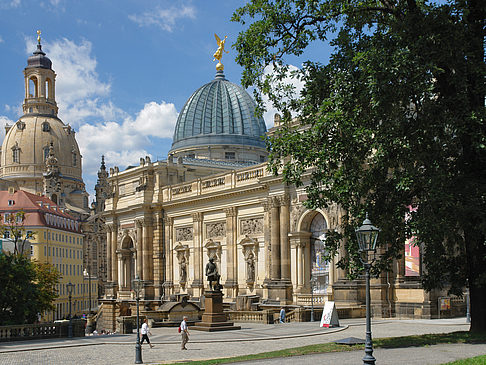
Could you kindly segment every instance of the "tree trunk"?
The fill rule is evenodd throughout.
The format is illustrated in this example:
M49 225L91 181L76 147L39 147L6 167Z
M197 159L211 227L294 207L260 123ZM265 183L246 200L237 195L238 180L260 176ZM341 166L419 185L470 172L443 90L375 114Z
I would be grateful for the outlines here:
M470 305L471 323L470 332L486 332L486 287L479 287L475 285L470 285Z

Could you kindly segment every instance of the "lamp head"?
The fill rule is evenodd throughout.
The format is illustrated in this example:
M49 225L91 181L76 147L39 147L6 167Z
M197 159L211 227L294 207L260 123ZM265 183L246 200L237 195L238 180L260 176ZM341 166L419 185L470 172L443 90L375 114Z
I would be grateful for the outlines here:
M368 219L368 215L366 213L366 218L363 222L362 226L355 230L359 246L360 252L364 252L375 251L377 242L378 235L381 230L378 228L372 225L371 221Z

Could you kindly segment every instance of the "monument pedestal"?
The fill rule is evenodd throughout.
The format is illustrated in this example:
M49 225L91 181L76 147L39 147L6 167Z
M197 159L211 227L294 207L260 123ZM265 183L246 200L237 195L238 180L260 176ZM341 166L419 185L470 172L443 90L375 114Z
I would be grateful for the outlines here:
M223 312L223 295L221 291L206 291L204 295L205 295L205 311L202 317L202 321L198 323L194 326L189 329L194 330L210 332L233 330L238 330L242 328L239 326L234 326L233 322L226 322L226 316Z

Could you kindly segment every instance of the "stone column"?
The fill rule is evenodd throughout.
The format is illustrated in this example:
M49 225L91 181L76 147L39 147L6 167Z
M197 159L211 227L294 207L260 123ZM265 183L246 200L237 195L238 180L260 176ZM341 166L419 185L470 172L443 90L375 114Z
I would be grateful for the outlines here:
M160 299L161 293L161 280L163 276L163 271L164 269L162 263L163 258L162 237L162 217L161 219L162 212L157 212L154 216L153 246L153 271L154 289L154 293L156 300Z
M142 226L142 220L138 219L136 221L135 219L136 231L136 236L137 240L136 245L136 272L138 276L142 281L143 279L143 247Z
M202 293L202 289L204 286L203 256L203 251L202 247L203 239L202 225L203 219L203 214L200 212L196 212L192 214L193 222L193 230L194 260L194 277L191 286L193 289L193 296L199 297Z
M173 244L174 240L173 233L174 235L173 224L173 218L165 216L163 222L164 220L165 238L164 236L165 273L166 273L164 287L170 292L165 292L165 295L172 294L172 291L174 283L174 266L173 261L174 257L173 252Z
M281 271L281 279L286 281L290 281L290 247L288 235L289 231L290 219L289 207L290 203L290 197L287 193L279 198L280 206L280 237Z
M144 217L142 224L143 238L143 281L153 281L152 273L153 275L152 262L152 251L151 247L152 241L152 217L148 215Z
M112 262L112 279L115 284L118 277L118 257L117 253L118 245L117 239L118 233L118 220L114 217L112 230L111 249L112 256L111 254Z
M270 279L271 275L271 249L270 218L270 209L271 205L269 199L262 200L262 204L264 211L264 245L265 253L264 251L265 267L265 280Z
M107 278L107 282L112 282L112 245L112 234L113 224L107 224L106 227L106 243L107 241L106 252L107 257L106 261L107 267L106 272Z
M236 297L237 293L235 288L238 286L237 269L237 247L236 243L237 233L237 207L231 207L229 208L225 208L224 211L226 215L226 248L227 264L226 262L227 270L227 276L226 281L224 285L227 290L226 292L227 296Z
M271 199L271 280L280 280L281 276L280 255L280 226L279 205L279 200L276 196Z

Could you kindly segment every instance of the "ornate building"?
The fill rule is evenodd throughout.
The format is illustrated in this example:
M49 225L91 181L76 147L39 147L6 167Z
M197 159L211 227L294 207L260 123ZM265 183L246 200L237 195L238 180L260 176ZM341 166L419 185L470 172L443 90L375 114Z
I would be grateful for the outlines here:
M137 276L143 280L142 303L148 316L163 307L164 303L185 295L198 302L208 288L204 270L206 263L213 257L220 273L226 302L237 309L241 298L252 298L262 307L271 308L283 305L310 306L312 297L319 306L330 299L335 301L341 315L364 316L365 290L364 280L347 280L345 271L337 267L336 262L345 255L344 248L331 263L324 260L326 234L329 229L340 230L343 213L337 205L321 210L307 210L303 204L307 197L304 189L284 184L281 178L268 172L264 161L266 157L263 140L266 131L263 120L254 116L255 103L243 89L225 79L220 62L215 79L194 92L181 111L175 129L172 148L166 161L152 162L148 157L140 159L140 165L121 172L117 167L112 168L109 179L110 193L105 203L107 254L107 286L102 304L101 326L114 329L117 316L127 312L126 308L134 305L132 280ZM437 293L427 293L421 287L418 275L406 276L405 259L398 260L392 271L372 280L372 305L375 316L399 315L429 318L437 313ZM272 133L280 126L277 116L274 127L268 133Z

